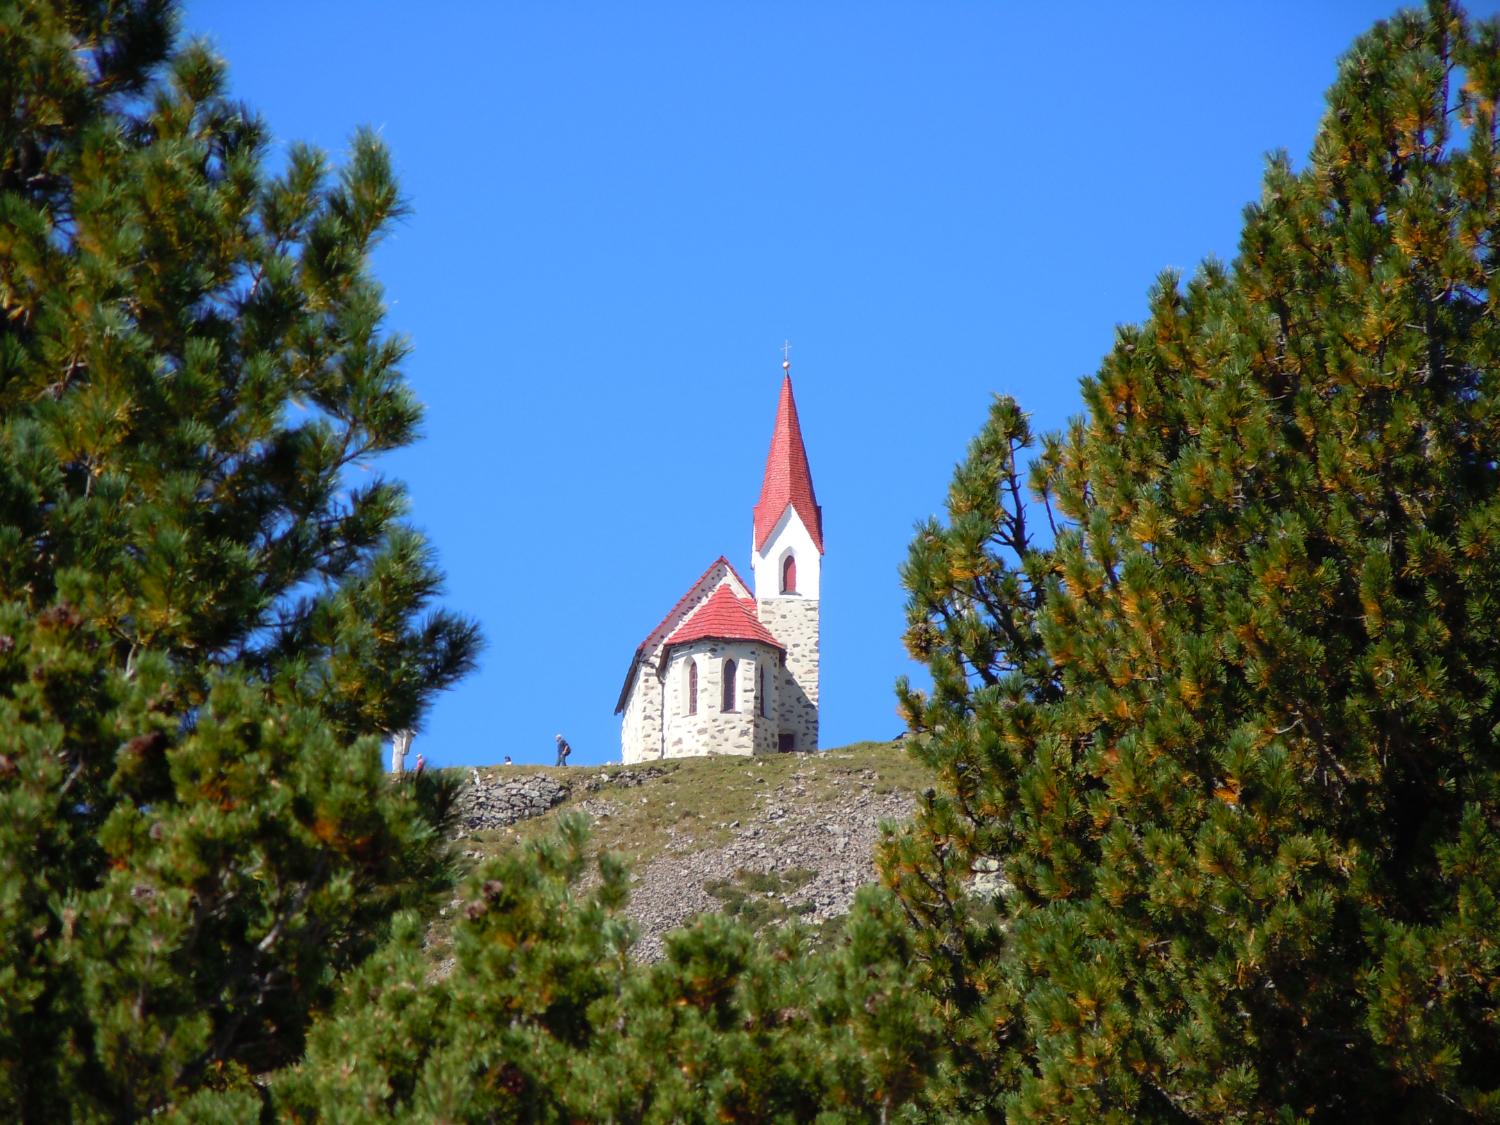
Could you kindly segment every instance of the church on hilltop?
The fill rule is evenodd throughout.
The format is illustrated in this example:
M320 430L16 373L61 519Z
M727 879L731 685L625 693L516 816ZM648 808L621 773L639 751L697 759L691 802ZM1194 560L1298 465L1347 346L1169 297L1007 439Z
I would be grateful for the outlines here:
M615 709L622 717L622 762L716 754L744 755L817 750L819 714L819 593L823 532L786 361L784 376L759 499L754 508L751 562L753 590L722 555L699 578L635 650Z

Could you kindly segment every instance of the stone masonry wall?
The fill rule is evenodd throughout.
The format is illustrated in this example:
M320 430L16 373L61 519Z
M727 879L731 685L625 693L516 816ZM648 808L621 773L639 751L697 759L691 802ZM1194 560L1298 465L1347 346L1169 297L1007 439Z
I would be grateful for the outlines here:
M631 671L632 682L626 698L626 705L621 716L621 741L622 761L627 764L641 761L643 757L643 745L645 734L641 726L643 674L649 675L649 668L637 663Z
M819 600L799 597L771 597L758 602L759 619L786 647L785 669L777 688L776 714L780 732L794 734L796 751L814 751L818 745L819 670Z
M774 719L759 716L755 669L763 661L767 667L766 683L774 683L775 650L756 643L706 640L672 650L664 679L665 757L702 756L715 753L745 755L774 752ZM737 664L736 711L725 713L721 711L723 661L733 659ZM687 662L696 661L698 668L698 701L695 715L686 714Z
M777 689L784 674L781 668L781 653L777 650L756 646L758 651L755 667L747 672L751 688L756 693L750 698L755 713L754 732L754 754L759 755L776 753L778 728L777 711ZM760 689L756 684L762 685L765 695L765 707L761 706Z
M455 803L455 823L460 835L506 826L522 820L542 815L565 799L569 787L546 775L496 776L487 778L471 769L469 781L458 792Z
M635 674L635 683L622 719L622 760L625 764L655 759L661 756L663 686L650 660L643 660Z

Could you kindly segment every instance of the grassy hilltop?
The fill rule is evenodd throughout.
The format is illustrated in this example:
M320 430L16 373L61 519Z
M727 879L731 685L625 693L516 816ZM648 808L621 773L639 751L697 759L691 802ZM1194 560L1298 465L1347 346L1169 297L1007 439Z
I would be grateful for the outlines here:
M484 787L545 776L569 788L565 800L542 816L462 835L461 848L473 864L554 829L559 817L576 811L590 818L592 850L613 852L629 862L633 874L630 912L642 929L642 956L654 956L664 932L701 912L718 910L760 927L798 918L816 924L837 923L857 887L875 879L871 854L881 821L905 819L916 795L932 783L929 771L909 755L901 742L860 742L811 754L675 759L624 766L547 768L521 765L462 771L467 782L477 773ZM434 933L436 951L445 952L446 943Z

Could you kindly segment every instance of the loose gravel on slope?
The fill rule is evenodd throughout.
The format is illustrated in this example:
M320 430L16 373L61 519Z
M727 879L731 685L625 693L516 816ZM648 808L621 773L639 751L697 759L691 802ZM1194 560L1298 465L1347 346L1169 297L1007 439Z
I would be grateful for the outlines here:
M911 815L911 794L875 794L873 773L843 799L813 805L806 804L803 774L793 774L792 782L764 795L734 830L733 838L720 848L700 849L689 840L670 848L638 872L627 913L642 929L636 953L644 961L661 957L663 935L699 914L720 909L721 903L706 888L718 881L732 881L744 872L765 874L804 869L814 872L810 880L781 897L792 905L810 907L804 911L793 910L808 923L822 923L847 913L857 888L876 880L873 855L881 820L903 820Z
M540 769L517 766L470 772L459 800L459 835L465 856L476 861L549 829L561 812L578 811L590 817L595 845L622 854L634 867L628 915L641 927L636 956L647 961L660 958L666 933L705 912L736 908L746 920L778 921L792 916L815 926L845 915L858 888L877 879L872 857L881 822L906 820L929 775L895 743L866 743L816 754L750 758L721 757L670 761L630 767Z

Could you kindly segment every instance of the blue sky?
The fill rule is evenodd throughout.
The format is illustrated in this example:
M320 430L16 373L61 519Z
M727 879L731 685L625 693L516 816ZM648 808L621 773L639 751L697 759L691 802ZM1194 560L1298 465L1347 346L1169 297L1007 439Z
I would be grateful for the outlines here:
M1016 395L1040 431L1058 428L1079 409L1078 379L1097 367L1117 324L1139 319L1157 273L1234 255L1242 207L1257 196L1264 154L1282 147L1302 162L1341 54L1390 5L1363 3L1087 4L875 3L263 3L193 0L185 30L208 37L229 62L232 90L264 114L279 145L305 139L339 156L357 125L373 125L389 145L413 213L377 253L392 328L415 344L406 371L426 409L425 440L380 465L410 485L414 521L434 542L448 575L447 605L478 618L489 641L479 672L439 701L413 747L435 765L551 761L553 732L566 732L580 765L619 757L615 701L635 645L713 559L723 553L748 577L751 518L774 415L785 338L824 524L822 734L825 747L899 732L891 684L912 667L901 647L904 598L897 575L915 520L940 511L949 476L997 390Z

